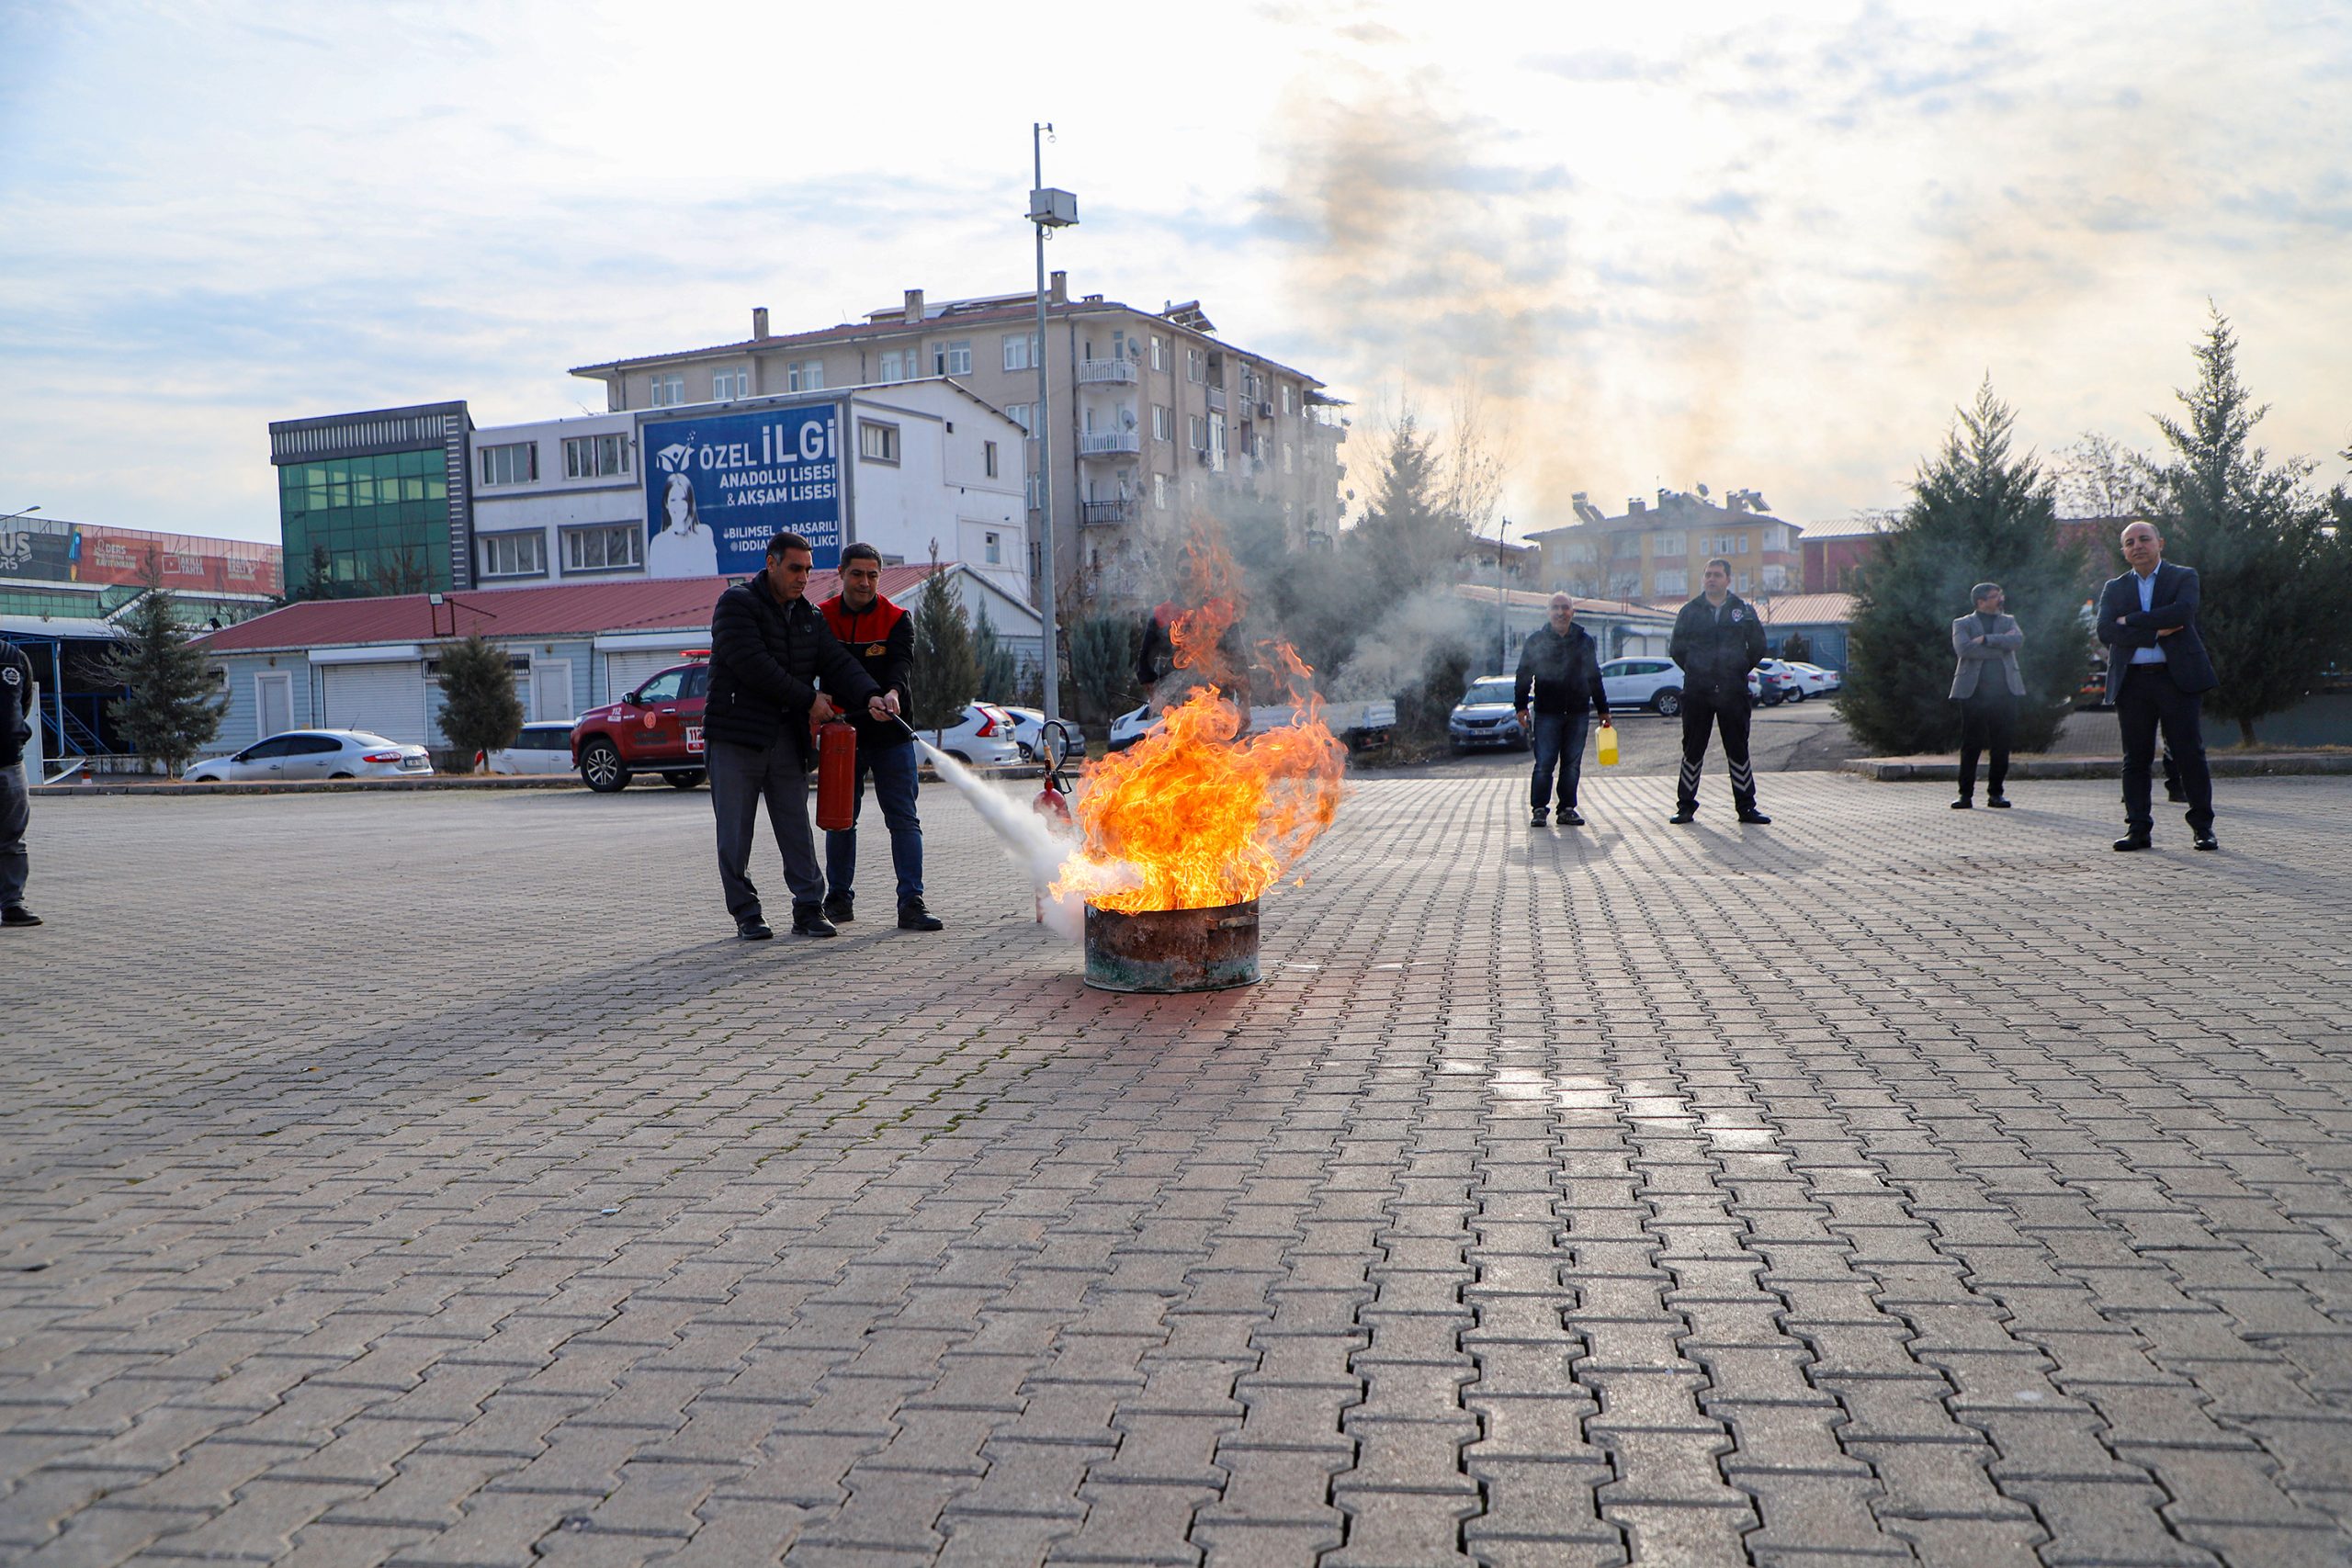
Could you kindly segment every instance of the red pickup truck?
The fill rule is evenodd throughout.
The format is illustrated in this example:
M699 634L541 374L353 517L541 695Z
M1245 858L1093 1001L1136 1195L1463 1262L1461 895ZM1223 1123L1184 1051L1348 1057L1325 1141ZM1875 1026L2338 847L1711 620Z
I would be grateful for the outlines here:
M578 717L571 735L572 759L584 782L594 792L611 793L625 788L638 773L660 773L670 785L687 790L702 783L706 769L703 724L709 678L707 655L688 654L691 660L656 673L629 694Z

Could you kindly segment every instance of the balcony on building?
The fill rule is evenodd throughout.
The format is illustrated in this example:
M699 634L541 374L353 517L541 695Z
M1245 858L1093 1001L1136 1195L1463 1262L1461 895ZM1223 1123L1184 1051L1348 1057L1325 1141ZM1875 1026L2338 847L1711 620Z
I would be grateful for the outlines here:
M1080 435L1080 455L1084 457L1128 457L1139 455L1141 448L1139 434L1133 429L1107 432L1089 432Z
M1080 502L1080 522L1082 525L1105 525L1129 523L1135 521L1136 503L1133 498L1123 497L1105 501L1088 500Z
M1207 408L1211 413L1224 413L1227 408L1227 394L1221 387L1212 386L1206 389Z
M1139 379L1135 363L1125 359L1086 359L1080 362L1077 368L1077 381L1080 386L1134 386Z

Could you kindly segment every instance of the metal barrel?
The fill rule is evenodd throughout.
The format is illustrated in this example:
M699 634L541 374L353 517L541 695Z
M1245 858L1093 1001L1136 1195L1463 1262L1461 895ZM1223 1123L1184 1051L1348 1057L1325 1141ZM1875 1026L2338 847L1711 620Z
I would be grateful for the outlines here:
M1085 984L1107 991L1161 994L1218 989L1254 984L1260 977L1258 904L1254 900L1218 908L1126 913L1086 906L1084 929Z

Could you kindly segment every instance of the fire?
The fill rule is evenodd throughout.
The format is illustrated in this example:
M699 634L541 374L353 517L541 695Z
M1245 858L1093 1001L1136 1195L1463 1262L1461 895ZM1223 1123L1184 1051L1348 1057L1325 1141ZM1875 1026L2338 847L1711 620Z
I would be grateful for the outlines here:
M1343 770L1343 750L1324 723L1307 667L1287 645L1266 645L1260 649L1295 705L1291 721L1241 737L1246 709L1216 683L1204 684L1167 714L1162 725L1131 748L1086 767L1073 809L1082 839L1050 891L1057 898L1075 895L1098 908L1126 913L1218 907L1256 899L1295 864L1336 815ZM1235 619L1234 598L1219 594L1177 617L1171 630L1179 670L1226 671L1219 644Z

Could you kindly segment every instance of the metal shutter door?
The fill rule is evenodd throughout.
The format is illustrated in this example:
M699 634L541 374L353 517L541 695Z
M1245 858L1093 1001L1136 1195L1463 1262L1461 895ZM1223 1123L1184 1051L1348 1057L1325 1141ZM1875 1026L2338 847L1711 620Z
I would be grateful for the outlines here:
M616 702L637 688L651 676L684 661L678 651L631 650L608 652L605 655L606 678L605 703Z
M437 739L427 734L425 694L422 662L404 661L323 666L324 721L320 728L365 730L404 744L435 745Z

